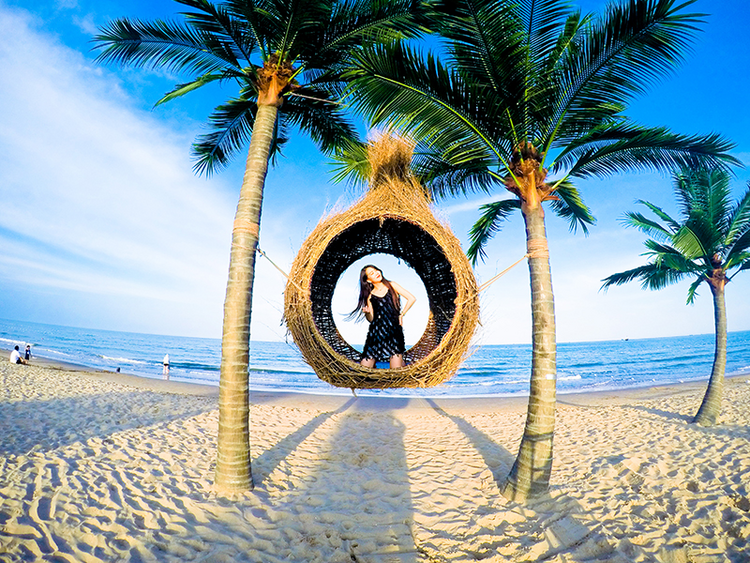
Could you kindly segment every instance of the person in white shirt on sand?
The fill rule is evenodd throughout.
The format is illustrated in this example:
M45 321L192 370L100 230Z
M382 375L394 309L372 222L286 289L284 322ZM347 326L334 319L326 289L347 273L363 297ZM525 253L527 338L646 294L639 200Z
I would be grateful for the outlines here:
M21 356L18 345L16 345L15 348L11 352L9 359L10 362L16 364L24 364L26 363Z

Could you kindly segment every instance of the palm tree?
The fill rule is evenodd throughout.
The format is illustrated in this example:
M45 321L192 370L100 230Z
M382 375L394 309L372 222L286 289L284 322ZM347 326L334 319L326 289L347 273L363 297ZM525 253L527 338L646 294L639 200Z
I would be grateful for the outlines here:
M730 199L731 193L729 176L726 172L699 170L684 170L674 178L675 194L683 221L676 220L652 203L641 201L658 219L652 220L639 213L631 212L626 214L625 224L638 229L652 237L645 242L649 261L646 265L612 275L604 279L603 289L640 279L644 288L657 290L686 278L695 278L688 290L687 303L692 304L702 283L707 283L713 296L715 331L715 351L712 371L704 399L692 422L706 426L714 425L720 413L726 360L727 336L727 323L725 299L725 286L740 271L750 269L750 182L744 196L733 207Z
M502 491L508 498L522 500L547 491L552 460L556 391L556 332L544 206L547 201L552 210L584 229L592 220L572 180L647 169L666 171L680 165L724 167L737 161L727 154L732 145L718 135L684 136L659 127L645 127L632 122L623 113L632 97L643 92L654 80L673 69L682 58L702 18L684 11L690 1L677 5L675 0L632 0L610 5L599 18L572 10L565 0L446 0L439 5L432 26L444 38L438 53L423 55L404 41L365 47L357 54L353 68L346 73L356 106L377 125L390 126L421 141L421 169L431 171L422 179L440 194L503 187L512 195L482 207L482 216L472 229L470 255L475 260L484 256L484 246L508 215L519 209L525 221L532 303L533 348L529 406L520 452Z
M213 83L236 83L239 95L217 106L208 119L212 132L199 137L193 147L197 171L208 174L223 166L249 141L246 167L234 223L223 327L219 415L218 455L215 478L218 490L234 491L252 489L249 444L248 347L255 255L259 233L262 198L269 159L285 140L287 127L295 126L311 137L323 151L331 151L341 139L355 136L352 125L337 106L328 101L338 97L343 87L337 72L350 49L358 44L411 36L420 30L415 17L421 8L417 0L381 0L353 2L342 0L226 0L218 4L205 0L175 0L189 9L179 21L144 21L118 19L103 27L94 42L102 51L97 60L127 65L155 68L188 75L190 80L177 86L156 103L161 104Z

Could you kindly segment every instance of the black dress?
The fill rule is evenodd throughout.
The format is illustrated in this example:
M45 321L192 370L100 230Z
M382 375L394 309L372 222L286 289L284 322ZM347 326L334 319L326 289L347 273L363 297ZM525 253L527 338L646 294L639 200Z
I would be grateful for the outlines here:
M385 296L381 297L371 294L371 304L373 312L373 319L370 325L362 355L362 359L374 359L378 361L388 361L393 355L403 354L405 350L404 335L402 327L399 322L399 312L394 303L389 290Z

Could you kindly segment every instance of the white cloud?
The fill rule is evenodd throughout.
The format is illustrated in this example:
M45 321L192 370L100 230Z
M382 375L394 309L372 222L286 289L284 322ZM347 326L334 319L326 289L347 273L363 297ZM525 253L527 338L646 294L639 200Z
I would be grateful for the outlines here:
M93 36L99 33L98 25L95 23L93 14L89 13L82 17L77 16L73 17L73 22L85 35Z
M235 198L220 178L209 181L193 176L187 152L191 137L174 131L147 112L137 109L120 90L118 80L71 50L33 29L31 18L18 11L0 8L0 31L5 39L0 47L0 66L5 74L0 87L0 230L4 276L19 283L59 290L62 299L66 291L91 292L110 295L112 299L126 295L181 302L191 308L191 297L198 293L211 295L209 310L196 310L195 315L204 319L205 335L218 335ZM92 323L107 322L92 314ZM3 308L6 315L13 309L11 304ZM174 325L171 330L179 334L182 328Z

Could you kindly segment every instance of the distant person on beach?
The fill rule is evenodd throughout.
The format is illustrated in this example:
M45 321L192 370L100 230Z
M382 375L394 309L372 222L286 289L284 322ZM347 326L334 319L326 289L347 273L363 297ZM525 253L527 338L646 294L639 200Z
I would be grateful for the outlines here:
M22 359L19 349L19 347L17 344L15 347L11 352L9 359L10 362L16 364L22 364L26 363L26 361Z
M27 344L25 350L25 361L28 363L30 360L32 355L30 346L31 345Z
M163 363L163 375L165 379L169 378L170 361L168 353L164 356Z
M367 265L360 271L360 293L358 303L351 315L363 314L370 324L360 362L364 367L374 367L377 361L389 361L390 368L404 367L403 354L405 350L403 327L403 317L417 300L414 296L395 282L385 279L381 270L374 265ZM402 296L406 301L403 310L399 302Z

